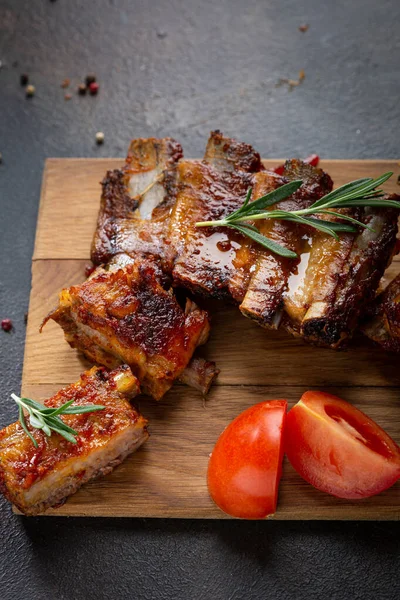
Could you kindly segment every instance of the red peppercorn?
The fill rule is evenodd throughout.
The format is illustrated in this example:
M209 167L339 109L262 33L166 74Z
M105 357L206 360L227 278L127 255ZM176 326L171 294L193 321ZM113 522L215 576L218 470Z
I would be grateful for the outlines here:
M6 318L1 321L1 328L6 332L12 331L11 330L13 326L11 319Z
M29 81L29 77L26 73L20 75L20 80L21 86L25 87L28 83Z
M303 162L310 164L312 166L317 167L319 163L320 158L319 157L317 154L311 154L311 155L306 158L305 158Z
M99 85L97 82L94 82L90 83L88 87L89 87L89 91L91 95L97 95L99 89Z
M88 277L92 274L95 269L95 266L91 264L87 264L85 268L85 276Z

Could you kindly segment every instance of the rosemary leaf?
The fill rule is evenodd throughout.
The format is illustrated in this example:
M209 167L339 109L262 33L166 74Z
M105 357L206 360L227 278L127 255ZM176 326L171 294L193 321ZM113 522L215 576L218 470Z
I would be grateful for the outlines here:
M306 221L313 227L318 228L317 226L321 224L332 230L336 232L344 232L353 233L357 232L357 228L353 225L342 223L335 221L327 221L319 219L312 217L306 217ZM353 220L358 223L355 219Z
M383 191L378 188L392 176L393 172L388 172L376 178L363 178L350 182L331 192L316 201L307 208L290 211L283 211L278 208L268 211L264 210L291 196L302 185L302 181L298 180L284 185L260 198L250 202L251 188L247 193L243 206L219 221L207 221L195 223L200 227L229 227L234 228L273 253L289 258L296 258L297 254L263 235L259 231L252 223L259 220L272 219L283 220L309 226L339 240L338 232L356 233L360 227L373 231L369 226L348 215L337 212L331 209L366 207L391 208L400 209L400 202L383 198ZM332 221L318 218L318 213L338 217L341 221Z
M27 411L30 425L33 428L42 430L45 435L50 436L53 431L59 434L72 443L77 444L75 436L79 434L61 419L59 415L66 414L83 414L95 411L103 410L105 406L91 404L72 406L74 399L67 402L57 408L47 407L29 398L20 398L15 394L11 394L11 396L18 406L19 412L19 419L21 426L33 443L35 447L39 446L30 432L27 425L24 409Z
M361 227L367 229L371 231L375 231L372 228L358 220L348 215L336 212L331 210L332 209L326 210L322 210L322 209L317 213L322 214L333 215L341 219L346 220L355 224L356 228L352 230L357 232L357 227ZM332 222L330 222L330 225L332 225Z
M256 242L274 253L286 258L298 258L297 254L274 241L266 237L261 234L254 228L247 227L246 225L240 225L237 224L229 226L239 231Z
M248 207L246 213L250 216L259 212L287 198L297 191L302 184L302 180L296 180L280 187L276 189L262 197L252 202Z
M57 429L66 432L76 435L78 434L74 429L69 426L63 421L58 417L48 417L46 420L49 425L53 428L57 427Z
M19 420L22 427L27 436L29 437L36 448L38 447L37 441L35 439L29 431L26 424L25 417L22 406L20 404L19 406Z
M102 410L106 407L99 405L83 405L81 406L73 406L69 408L66 408L63 412L63 414L83 414L97 411Z

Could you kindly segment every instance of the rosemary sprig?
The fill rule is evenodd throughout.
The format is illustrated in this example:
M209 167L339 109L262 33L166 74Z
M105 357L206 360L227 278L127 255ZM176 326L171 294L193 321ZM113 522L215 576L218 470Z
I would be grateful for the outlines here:
M258 220L269 219L284 220L306 225L339 239L338 233L345 232L356 233L359 227L371 230L369 226L346 214L338 213L334 209L361 207L387 207L400 209L400 203L393 200L383 199L384 192L378 188L392 176L393 172L388 172L375 179L369 178L358 179L344 185L322 197L307 208L293 211L286 211L277 209L265 211L265 209L273 206L295 193L302 184L303 180L297 180L284 185L250 203L252 191L250 187L241 207L223 219L216 221L197 222L196 227L227 227L237 230L272 252L287 258L298 258L296 253L260 233L253 223ZM314 215L329 215L341 218L339 223L318 218Z
M21 398L14 394L10 395L19 407L19 419L21 426L36 448L38 446L37 442L30 432L27 426L26 419L28 418L31 426L36 429L41 429L47 436L51 436L53 431L59 434L68 441L75 444L78 442L75 437L78 433L63 422L59 415L80 414L102 410L106 406L89 404L80 406L81 405L72 406L74 399L69 401L57 408L47 407L29 398ZM24 413L24 409L28 412L27 417Z

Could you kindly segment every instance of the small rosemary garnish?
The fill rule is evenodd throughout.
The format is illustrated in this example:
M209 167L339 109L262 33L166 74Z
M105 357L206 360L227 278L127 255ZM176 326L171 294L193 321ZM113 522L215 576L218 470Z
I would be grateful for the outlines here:
M306 225L339 239L338 232L357 232L358 227L370 229L367 225L345 214L335 212L333 209L337 209L361 207L388 207L400 209L400 202L382 198L385 193L377 188L390 178L394 173L388 172L375 179L369 178L359 179L346 184L322 197L307 208L293 211L287 211L276 209L265 212L265 209L274 205L295 193L302 184L303 180L297 180L284 185L250 203L252 191L250 187L241 207L223 219L216 221L197 222L196 227L227 227L235 229L274 253L287 258L298 258L296 253L260 233L258 229L248 221L253 222L262 219L273 219L284 220ZM333 215L348 223L327 221L313 216L318 215Z
M33 443L35 447L38 447L37 442L28 429L26 419L28 418L31 426L36 429L41 429L47 436L51 436L53 431L61 435L68 441L75 444L78 442L75 437L79 433L67 425L61 420L60 415L82 414L95 411L103 410L105 407L101 405L91 405L93 404L72 406L74 399L69 401L57 408L47 407L29 398L21 398L14 394L10 395L19 407L19 420L23 429ZM27 411L28 415L24 415L24 409Z

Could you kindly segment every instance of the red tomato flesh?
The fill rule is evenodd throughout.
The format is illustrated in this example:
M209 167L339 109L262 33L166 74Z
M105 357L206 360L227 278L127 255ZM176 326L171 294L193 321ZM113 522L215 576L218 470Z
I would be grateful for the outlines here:
M243 412L231 422L219 437L210 458L207 477L209 492L215 503L225 512L232 516L247 519L258 519L265 518L275 513L277 503L278 489L282 471L283 448L282 437L286 416L287 404L286 400L273 400L256 404Z
M304 394L299 402L288 412L285 433L285 451L293 467L305 480L320 490L341 498L350 499L361 499L380 493L394 484L400 477L400 449L387 433L365 414L340 398L326 393L309 391Z

